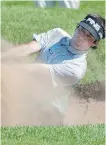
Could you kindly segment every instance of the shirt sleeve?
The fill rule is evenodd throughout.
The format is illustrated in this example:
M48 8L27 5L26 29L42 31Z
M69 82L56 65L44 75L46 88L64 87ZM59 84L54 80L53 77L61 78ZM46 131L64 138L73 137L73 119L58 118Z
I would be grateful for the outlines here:
M82 67L76 63L72 63L72 62L70 63L54 64L50 66L50 71L52 78L53 83L55 86L60 85L65 86L74 85L79 82L84 75L86 70L86 67L84 66Z
M39 44L41 49L45 48L49 41L51 36L52 36L54 32L58 31L59 28L55 28L53 29L48 31L37 35L38 34L33 34L33 39L35 39Z

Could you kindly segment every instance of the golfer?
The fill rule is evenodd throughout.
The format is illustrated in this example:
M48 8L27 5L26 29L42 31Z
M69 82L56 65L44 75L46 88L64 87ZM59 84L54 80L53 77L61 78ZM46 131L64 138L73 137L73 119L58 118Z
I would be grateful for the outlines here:
M44 88L45 87L48 76L49 76L49 80L51 81L48 86L48 91L51 84L56 88L61 87L62 88L70 86L73 86L80 82L80 81L84 76L86 72L87 66L87 60L86 62L87 55L90 49L97 49L98 48L98 44L101 40L105 38L105 19L100 16L97 14L88 14L83 20L78 23L74 33L72 37L65 31L63 29L59 28L55 28L43 33L39 34L33 34L33 40L27 44L23 44L19 46L18 47L15 54L21 56L27 56L33 53L38 52L39 52L36 58L30 67L30 71L31 69L34 73L32 74L36 76L39 75L39 76L38 80L34 81L35 83L40 82L36 85L41 88L39 92L42 92L42 88ZM67 103L68 101L66 100L66 105L64 99L69 96L67 96L63 95L62 91L64 90L60 89L62 95L59 95L64 98L62 99L53 94L54 98L53 105L60 111L58 112L64 113L65 111L65 107L67 107ZM39 78L43 81L39 82ZM42 84L42 87L39 86ZM10 50L10 54L12 54L11 52ZM50 96L52 93L51 91ZM34 63L37 62L39 63Z
M52 79L54 85L59 85L60 81L65 86L71 85L75 85L78 82L83 78L86 71L87 65L86 59L89 49L93 49L97 48L98 44L101 40L105 38L105 19L100 16L96 14L88 14L82 21L78 23L75 31L72 37L66 32L60 28L55 28L44 33L38 34L39 35L35 34L33 36L33 41L26 45L31 45L32 48L29 47L29 50L33 48L33 52L41 51L36 59L36 60L46 64L47 67L50 72Z

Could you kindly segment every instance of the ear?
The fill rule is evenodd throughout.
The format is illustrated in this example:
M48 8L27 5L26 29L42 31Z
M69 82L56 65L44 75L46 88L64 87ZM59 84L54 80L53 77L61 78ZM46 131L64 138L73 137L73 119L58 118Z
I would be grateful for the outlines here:
M95 40L93 43L92 47L97 46L99 42L100 41Z

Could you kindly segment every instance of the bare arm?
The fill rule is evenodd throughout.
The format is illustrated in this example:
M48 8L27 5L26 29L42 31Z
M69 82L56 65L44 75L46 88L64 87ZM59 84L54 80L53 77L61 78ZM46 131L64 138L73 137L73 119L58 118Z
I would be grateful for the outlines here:
M27 56L33 53L40 51L41 48L40 47L39 43L37 43L37 42L33 40L33 41L30 42L25 44L22 44L13 48L8 50L8 51L2 53L2 57L7 56Z

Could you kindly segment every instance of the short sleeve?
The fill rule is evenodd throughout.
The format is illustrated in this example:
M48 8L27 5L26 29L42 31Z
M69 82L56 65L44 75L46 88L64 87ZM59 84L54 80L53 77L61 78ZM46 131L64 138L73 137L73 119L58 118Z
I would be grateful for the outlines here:
M38 34L33 34L33 39L35 39L40 45L41 50L42 49L46 47L46 46L49 42L50 38L53 34L55 32L59 29L58 28L54 28L54 29L48 31L37 35Z
M83 79L84 73L85 75L86 67L84 65L82 66L78 64L71 62L70 63L54 64L50 66L50 71L54 85L63 85L65 86L74 85L81 80L82 77Z

